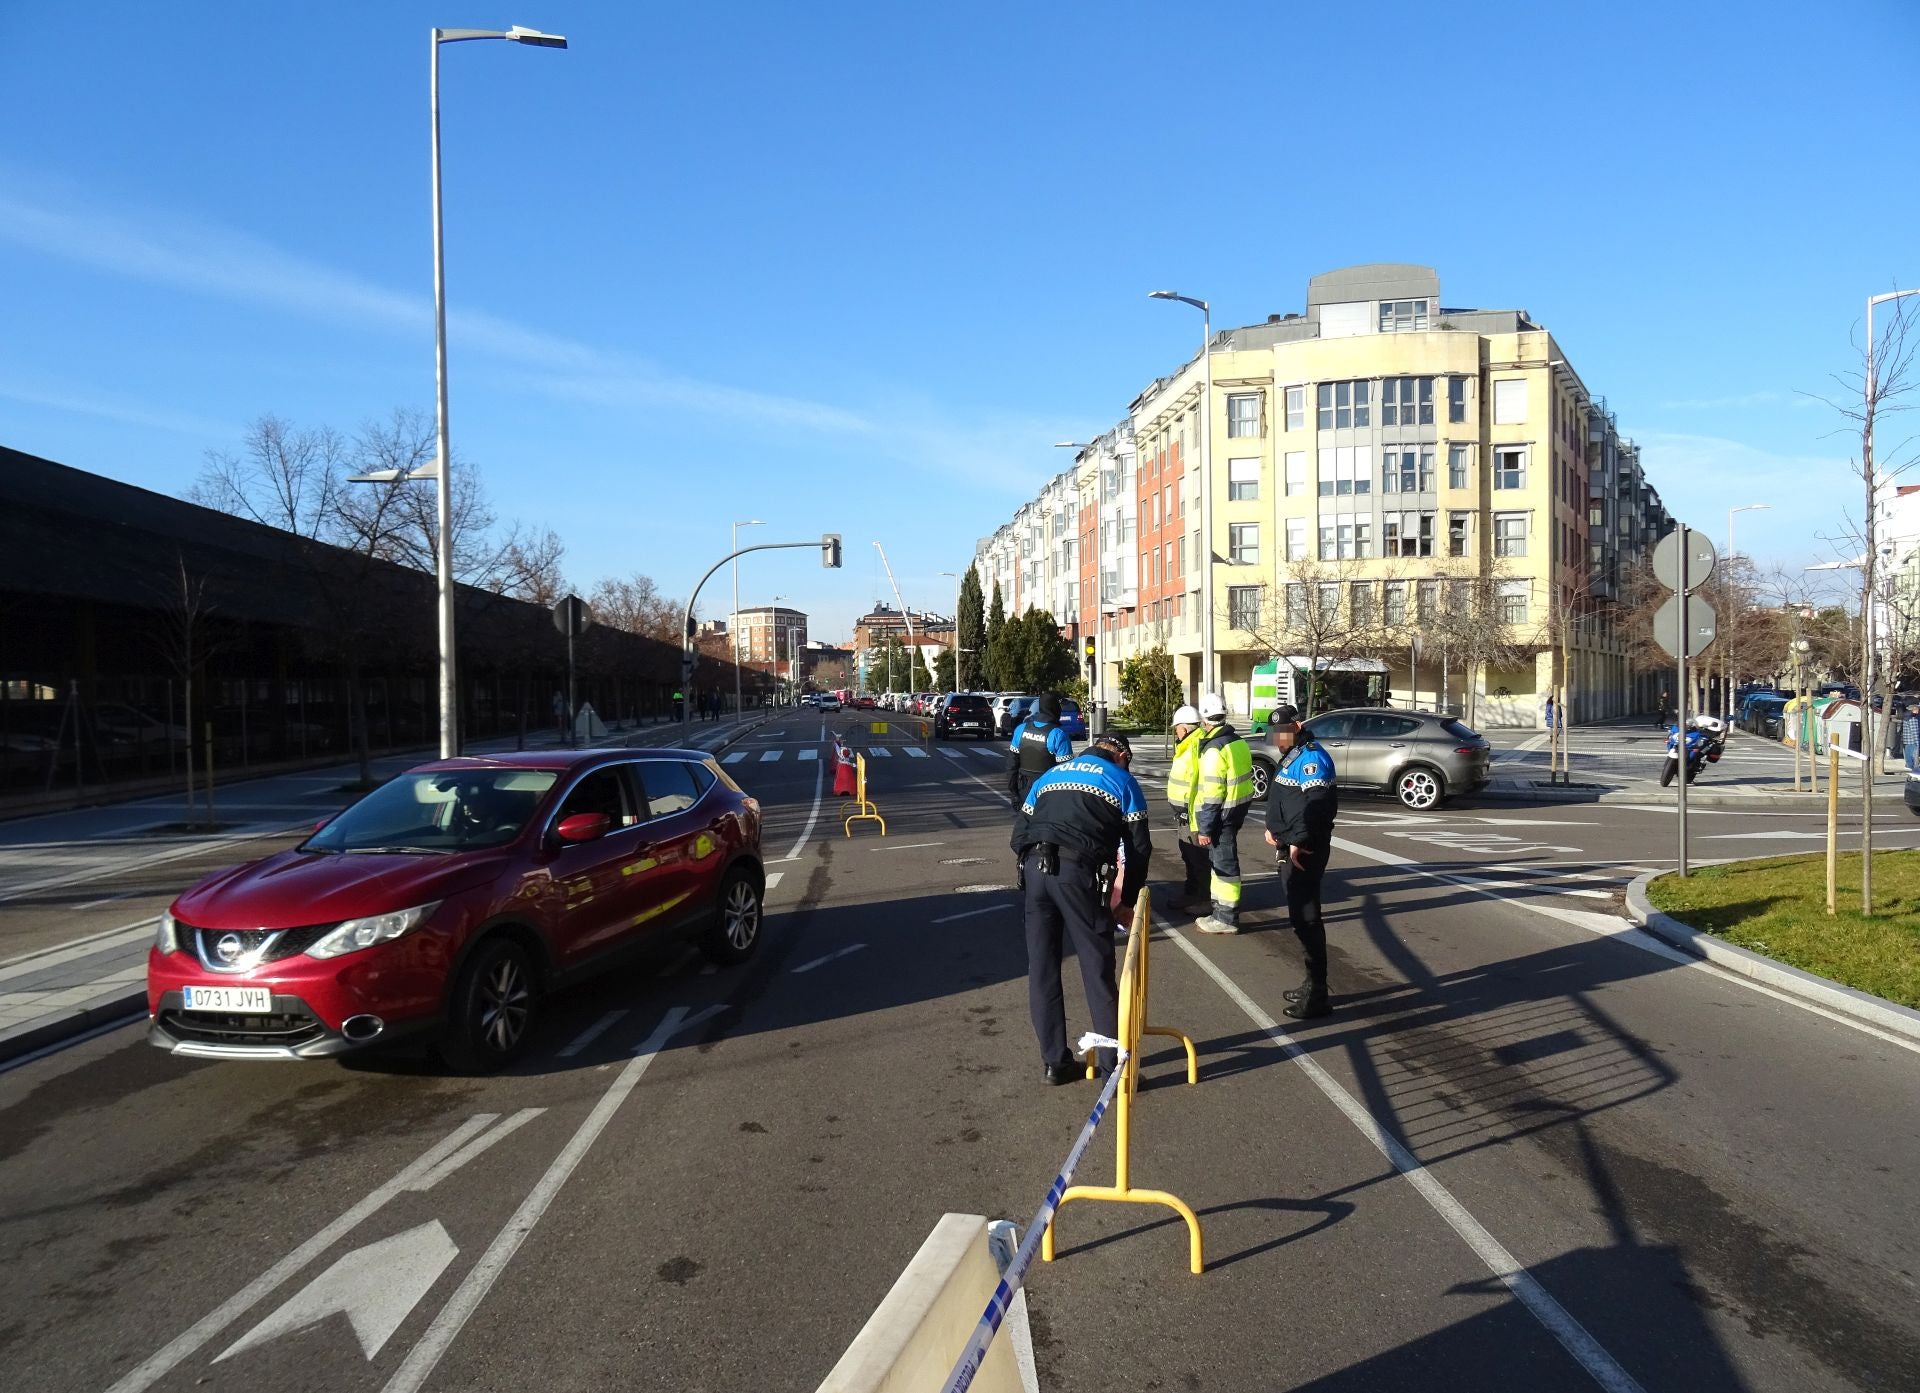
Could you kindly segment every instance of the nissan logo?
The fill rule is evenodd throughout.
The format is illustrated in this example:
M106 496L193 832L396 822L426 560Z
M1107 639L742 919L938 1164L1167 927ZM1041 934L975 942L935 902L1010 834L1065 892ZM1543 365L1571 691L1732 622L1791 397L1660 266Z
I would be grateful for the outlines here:
M239 960L243 952L243 942L237 933L227 933L218 939L214 947L215 954L225 963L232 964Z

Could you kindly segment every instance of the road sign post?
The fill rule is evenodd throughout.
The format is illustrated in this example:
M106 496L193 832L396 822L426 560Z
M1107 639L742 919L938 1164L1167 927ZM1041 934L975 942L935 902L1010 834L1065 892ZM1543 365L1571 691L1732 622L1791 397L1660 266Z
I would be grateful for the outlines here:
M556 627L567 639L567 688L564 738L569 747L576 743L574 724L577 707L576 690L575 641L592 622L589 605L575 594L568 594L552 610Z
M1689 776L1687 753L1689 660L1714 642L1717 620L1710 603L1692 594L1711 577L1718 557L1708 536L1683 525L1659 541L1651 558L1655 578L1676 592L1663 603L1654 619L1654 640L1676 660L1676 702L1674 730L1678 843L1677 873L1684 878L1689 874L1687 799Z

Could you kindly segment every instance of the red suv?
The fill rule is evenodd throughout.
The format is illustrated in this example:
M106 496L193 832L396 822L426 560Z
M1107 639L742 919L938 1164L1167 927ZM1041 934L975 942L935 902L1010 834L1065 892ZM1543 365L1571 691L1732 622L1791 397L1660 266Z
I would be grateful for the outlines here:
M213 875L179 897L162 917L148 967L149 1041L176 1054L220 1058L315 1058L425 1035L449 1065L467 1072L498 1069L521 1051L542 996L604 968L625 950L669 934L691 934L717 963L743 962L759 945L764 885L760 806L700 751L622 751L528 753L434 762L400 775L325 822L298 847Z

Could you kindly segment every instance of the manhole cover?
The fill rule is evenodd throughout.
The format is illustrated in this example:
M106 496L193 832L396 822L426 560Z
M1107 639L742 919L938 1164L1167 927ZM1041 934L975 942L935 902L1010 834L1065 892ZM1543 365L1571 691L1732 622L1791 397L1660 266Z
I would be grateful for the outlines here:
M958 866L980 864L985 864L985 858L960 857L943 859L939 864Z
M1004 891L1012 887L1000 884L968 884L955 887L957 893L988 893Z

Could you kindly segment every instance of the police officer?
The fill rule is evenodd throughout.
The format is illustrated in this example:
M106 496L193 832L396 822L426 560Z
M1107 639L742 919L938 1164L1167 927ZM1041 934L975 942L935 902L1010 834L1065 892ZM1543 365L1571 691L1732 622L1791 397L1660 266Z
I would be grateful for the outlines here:
M1109 904L1118 851L1124 848L1124 870L1120 872L1122 904L1133 902L1146 881L1151 848L1146 799L1130 770L1131 748L1124 734L1102 734L1085 753L1039 775L1018 809L1011 844L1020 868L1028 958L1030 1012L1049 1084L1065 1084L1085 1073L1068 1048L1061 977L1064 942L1070 942L1079 964L1094 1033L1117 1036L1118 1010L1114 926ZM1111 1052L1102 1050L1096 1062L1102 1071L1112 1068Z
M1289 1002L1284 1014L1299 1020L1329 1015L1326 936L1320 900L1320 883L1328 861L1338 805L1335 769L1329 754L1298 723L1296 708L1283 704L1274 709L1268 733L1281 761L1270 782L1265 840L1281 854L1291 928L1302 946L1307 975L1299 987L1284 993Z
M1175 744L1167 784L1167 796L1180 818L1178 844L1183 870L1183 897L1176 907L1197 917L1210 914L1212 903L1208 885L1211 872L1211 854L1207 847L1196 843L1194 827L1199 780L1199 757L1203 726L1197 709L1189 704L1180 706L1173 715L1172 728Z
M1039 696L1035 714L1014 729L1010 743L1007 770L1007 787L1015 807L1020 806L1033 782L1042 774L1074 756L1071 739L1060 725L1061 698L1056 692Z
M1192 806L1190 827L1194 844L1206 849L1209 858L1211 911L1195 921L1196 931L1214 934L1238 934L1238 915L1243 892L1236 839L1251 807L1253 796L1251 751L1227 721L1225 703L1218 693L1203 693L1197 706L1202 725L1198 747L1198 775Z

